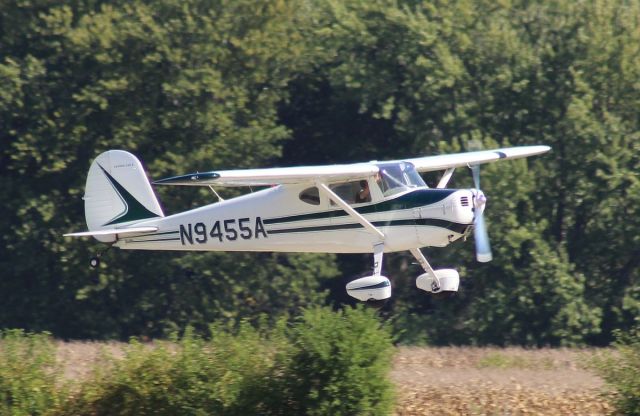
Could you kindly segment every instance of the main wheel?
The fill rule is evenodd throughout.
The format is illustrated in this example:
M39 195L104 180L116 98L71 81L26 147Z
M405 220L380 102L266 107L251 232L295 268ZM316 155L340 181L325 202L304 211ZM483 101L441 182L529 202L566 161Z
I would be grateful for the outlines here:
M90 263L89 263L91 268L96 268L98 267L100 263L100 259L97 257L93 257L90 259Z

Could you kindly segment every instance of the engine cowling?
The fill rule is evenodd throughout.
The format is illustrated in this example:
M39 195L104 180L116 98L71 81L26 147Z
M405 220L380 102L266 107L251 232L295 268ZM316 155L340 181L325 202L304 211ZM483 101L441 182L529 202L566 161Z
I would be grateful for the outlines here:
M433 270L438 279L436 280L431 273L425 273L419 276L416 280L416 286L420 289L432 293L440 293L444 291L453 292L458 291L460 278L459 277L459 273L454 269L441 269L437 270Z
M387 277L379 275L372 275L357 279L348 283L346 286L347 293L352 297L364 302L374 300L374 301L387 299L391 297L391 285L389 280Z

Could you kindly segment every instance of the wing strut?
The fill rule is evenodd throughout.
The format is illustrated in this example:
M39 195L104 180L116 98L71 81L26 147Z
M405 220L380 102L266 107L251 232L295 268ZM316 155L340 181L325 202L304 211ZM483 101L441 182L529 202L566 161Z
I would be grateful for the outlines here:
M219 201L220 202L225 200L216 192L216 190L212 187L214 186L209 185L209 187L214 194L215 194Z
M454 167L446 169L443 175L436 187L437 188L445 188L447 185L453 174L455 170L455 167Z
M325 184L321 182L317 181L316 184L320 191L324 193L327 197L339 206L349 215L357 221L366 229L380 238L380 240L385 240L385 235L370 222L350 206L341 198L336 194Z

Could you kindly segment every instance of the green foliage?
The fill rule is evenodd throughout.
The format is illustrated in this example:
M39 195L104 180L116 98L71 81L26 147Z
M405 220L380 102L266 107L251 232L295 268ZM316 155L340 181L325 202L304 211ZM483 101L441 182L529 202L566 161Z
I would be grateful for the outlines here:
M486 215L495 255L493 264L477 265L469 243L426 252L436 267L457 267L462 273L461 293L444 303L414 289L414 277L420 273L406 254L386 255L385 273L394 278L395 302L388 307L396 333L403 342L545 345L607 344L614 329L631 329L640 314L640 123L638 117L640 68L640 4L623 0L578 2L512 0L500 2L462 0L425 2L344 0L255 2L247 0L176 0L111 2L0 1L0 200L0 326L47 330L64 337L127 338L132 335L162 336L190 325L203 334L209 322L297 312L303 305L325 303L324 287L344 285L333 277L363 270L362 256L339 257L318 255L132 253L110 252L97 272L85 266L96 245L62 239L61 233L84 228L81 197L89 161L106 148L122 148L138 153L153 178L200 170L388 159L464 150L472 139L490 145L551 144L553 152L527 162L507 162L484 168L483 187L490 199ZM168 213L212 202L208 191L166 189L157 190ZM471 186L459 169L451 185Z
M501 338L503 344L529 345L579 345L587 336L597 333L601 315L599 310L590 307L585 298L585 278L569 261L562 247L556 247L540 237L547 225L546 221L535 222L535 208L528 196L538 192L538 186L524 162L516 162L504 167L488 166L483 179L487 185L487 192L499 196L492 201L492 208L488 216L491 226L496 260L485 268L486 272L474 278L472 283L474 291L472 303L465 313L467 332L481 344L490 344ZM519 179L513 184L514 176ZM470 269L478 266L469 265Z
M124 358L112 358L108 367L96 369L92 379L83 382L75 399L69 399L60 414L87 415L241 415L330 414L341 415L364 414L389 414L394 404L391 384L388 378L393 349L389 332L370 311L361 308L335 312L328 308L315 308L305 311L300 319L287 328L283 319L270 331L256 329L244 322L235 330L228 326L211 326L211 340L207 341L189 331L179 340L144 345L133 341L126 348Z
M6 330L0 333L0 414L17 416L40 415L47 415L60 404L64 398L65 388L57 383L61 368L56 362L55 347L48 334L29 334L19 330Z
M277 104L287 98L286 82L310 64L298 29L304 16L297 2L276 2L258 7L251 1L226 1L214 2L165 0L151 4L144 1L104 3L80 0L62 5L49 2L20 2L2 7L0 79L4 87L0 99L0 208L0 264L4 273L0 283L0 327L23 327L54 332L57 336L125 339L132 335L162 336L191 324L204 332L207 323L220 318L236 319L267 311L274 315L296 310L300 305L323 302L320 284L337 273L331 256L244 255L232 254L206 255L123 253L105 256L101 270L87 268L87 259L99 249L94 242L63 239L61 233L84 228L82 195L89 161L102 151L118 147L137 153L148 165L150 176L159 177L202 169L250 167L268 163L280 154L280 142L288 137L287 128L278 122ZM166 212L175 212L212 202L211 193L158 190Z
M550 144L553 152L527 163L503 163L485 170L483 185L490 199L487 215L497 260L485 267L474 262L466 249L448 248L446 253L428 252L436 265L449 263L466 271L460 296L447 303L426 299L411 288L415 274L408 276L405 255L389 258L399 297L392 307L402 339L413 342L549 345L609 342L611 328L632 326L637 316L638 277L637 218L638 120L633 113L640 98L636 75L640 69L636 24L640 6L625 1L576 3L515 1L499 3L458 0L451 2L407 3L397 7L393 2L327 1L317 7L323 20L315 29L317 43L326 47L325 64L305 86L293 85L291 102L296 102L291 124L294 140L286 144L284 154L302 154L305 159L320 163L347 156L354 159L462 150L470 140L480 140L486 145ZM363 137L353 148L331 147L332 138L340 135ZM466 186L458 173L453 186ZM343 127L345 114L349 117L348 129Z
M554 369L553 359L547 358L536 360L523 356L513 355L509 355L499 352L490 352L481 358L478 362L477 367L480 368L488 368L509 369L513 368L522 369Z
M624 333L620 331L616 332L615 352L595 356L589 364L605 381L613 391L613 394L609 395L619 413L626 415L640 415L640 328L636 328L630 332Z
M479 360L478 367L483 368L497 368L501 369L516 368L527 368L527 363L522 357L518 357L510 356L497 352L492 353L488 354Z
M242 324L236 335L219 327L212 327L213 340L206 341L188 331L178 342L157 342L150 346L132 341L126 349L124 358L111 359L111 368L104 370L96 369L95 380L83 385L78 402L69 404L66 413L73 414L124 415L189 415L220 414L239 415L255 413L264 407L263 402L270 397L271 390L270 378L275 376L276 360L281 348L275 341L269 340L247 324Z
M291 367L287 385L292 394L292 404L294 408L290 413L314 415L389 414L393 408L393 392L392 385L386 376L390 368L393 355L390 330L387 326L381 326L370 310L361 307L353 309L348 308L334 314L325 308L316 308L307 310L291 332L294 353L291 358Z

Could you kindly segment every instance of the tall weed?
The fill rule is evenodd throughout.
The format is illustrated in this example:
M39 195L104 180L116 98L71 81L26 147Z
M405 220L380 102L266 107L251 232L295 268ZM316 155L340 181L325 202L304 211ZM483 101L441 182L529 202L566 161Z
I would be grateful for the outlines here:
M629 415L640 415L640 326L628 333L616 332L615 351L599 354L592 359L591 366L605 381L612 389L614 393L609 396L620 414Z
M48 334L34 334L26 333L22 330L5 330L0 332L0 414L17 416L44 415L51 413L59 406L65 393L64 388L57 385L56 381L61 372L60 366L56 363L55 346Z

